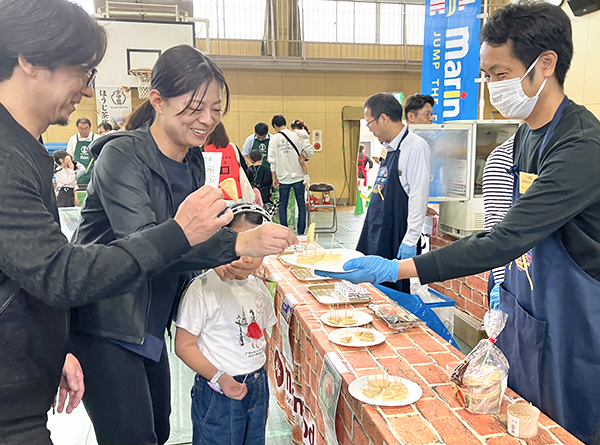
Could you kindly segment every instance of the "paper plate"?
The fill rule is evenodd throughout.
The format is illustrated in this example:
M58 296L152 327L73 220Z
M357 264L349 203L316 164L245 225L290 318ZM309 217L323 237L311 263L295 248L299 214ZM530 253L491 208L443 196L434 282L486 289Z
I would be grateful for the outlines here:
M402 378L399 380L406 386L409 391L407 397L401 400L382 400L379 393L372 398L367 397L362 391L361 389L367 385L367 380L368 376L364 376L355 380L350 384L348 389L351 395L360 401L367 404L383 406L402 406L411 404L419 400L422 395L422 389L415 383L409 380ZM375 378L375 376L371 376L370 379Z
M334 343L342 346L355 347L364 347L373 346L381 343L385 341L386 337L384 334L374 329L352 328L350 329L337 329L329 333L328 337L330 341ZM365 332L363 331L372 332L375 336L375 340L371 341L364 341L354 336L354 334L360 332ZM344 337L346 336L352 336L352 339L349 343L345 343L339 340L340 337Z
M369 323L373 321L373 317L369 314L356 310L350 310L340 309L336 312L341 315L350 317L351 316L356 318L356 322L348 325L344 324L335 324L328 320L328 317L337 311L334 311L327 312L321 315L320 320L325 324L332 327L356 327L364 325Z
M344 270L343 266L348 260L364 256L364 254L355 250L339 248L337 249L332 249L332 254L340 254L341 256L340 260L328 261L319 261L319 262L310 264L298 263L297 258L304 253L297 253L287 256L286 261L294 265L315 270L316 269L328 272L350 272ZM329 251L321 251L324 253L329 254Z

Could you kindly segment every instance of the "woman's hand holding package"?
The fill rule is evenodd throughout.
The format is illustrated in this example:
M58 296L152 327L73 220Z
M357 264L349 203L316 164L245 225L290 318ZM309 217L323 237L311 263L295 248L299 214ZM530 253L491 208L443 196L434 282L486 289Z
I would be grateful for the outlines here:
M180 225L189 242L192 246L203 242L207 240L217 232L222 226L226 225L232 220L233 216L231 212L226 210L226 205L221 190L215 188L209 185L205 185L198 190L188 196L180 205L174 218L176 222Z

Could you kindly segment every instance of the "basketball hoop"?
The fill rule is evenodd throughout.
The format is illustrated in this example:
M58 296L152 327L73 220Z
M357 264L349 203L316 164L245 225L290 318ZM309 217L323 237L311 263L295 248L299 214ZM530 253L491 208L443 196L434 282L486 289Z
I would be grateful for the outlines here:
M128 72L137 78L138 88L137 86L138 94L139 99L148 99L151 88L152 70L150 69L133 69Z

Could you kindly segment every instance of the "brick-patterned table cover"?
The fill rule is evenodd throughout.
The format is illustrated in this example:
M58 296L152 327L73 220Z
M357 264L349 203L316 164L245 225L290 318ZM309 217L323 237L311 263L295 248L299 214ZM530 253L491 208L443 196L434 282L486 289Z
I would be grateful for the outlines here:
M482 444L495 445L582 444L577 439L542 413L537 436L531 439L518 439L508 434L505 427L507 406L518 401L525 402L514 391L507 389L499 416L472 414L462 408L455 396L445 369L445 364L464 358L463 354L426 327L409 329L402 332L393 331L363 304L353 305L374 315L373 326L386 335L386 342L365 349L339 346L328 341L328 334L334 329L321 323L318 317L329 311L329 306L320 303L306 290L309 283L298 281L275 256L265 259L265 266L277 280L276 309L278 316L283 295L292 294L297 301L290 324L290 341L294 357L295 390L301 392L306 413L313 418L314 425L304 425L304 444L325 445L323 420L317 403L318 385L324 354L335 351L351 373L342 373L342 385L335 423L338 441L342 445L444 444L461 445ZM380 407L364 404L348 394L348 385L356 378L370 373L374 374L383 367L390 375L399 375L418 384L423 390L422 398L413 405L398 407ZM282 349L280 331L277 324L268 338L267 367L272 384L277 385L273 362ZM365 285L371 293L374 303L390 300L371 285ZM293 429L294 442L302 442L302 430L296 425ZM285 408L286 404L281 391L277 394L279 403ZM294 416L288 406L286 416L291 420Z

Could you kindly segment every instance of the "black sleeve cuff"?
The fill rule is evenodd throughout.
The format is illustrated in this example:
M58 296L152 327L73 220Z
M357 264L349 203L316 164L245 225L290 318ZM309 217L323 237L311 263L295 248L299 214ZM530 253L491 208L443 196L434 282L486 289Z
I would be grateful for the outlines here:
M211 268L230 263L240 258L236 253L236 245L238 233L228 227L223 227L218 232L205 242L193 247L188 258L194 256L207 262L211 263L203 269Z
M440 281L440 277L438 267L435 258L434 252L429 252L422 255L418 255L413 258L419 279L422 284L426 284L438 281Z
M214 235L206 241L191 248L190 252L171 266L171 268L181 273L192 272L213 268L230 263L240 258L236 253L236 245L238 233L227 227L223 227Z

